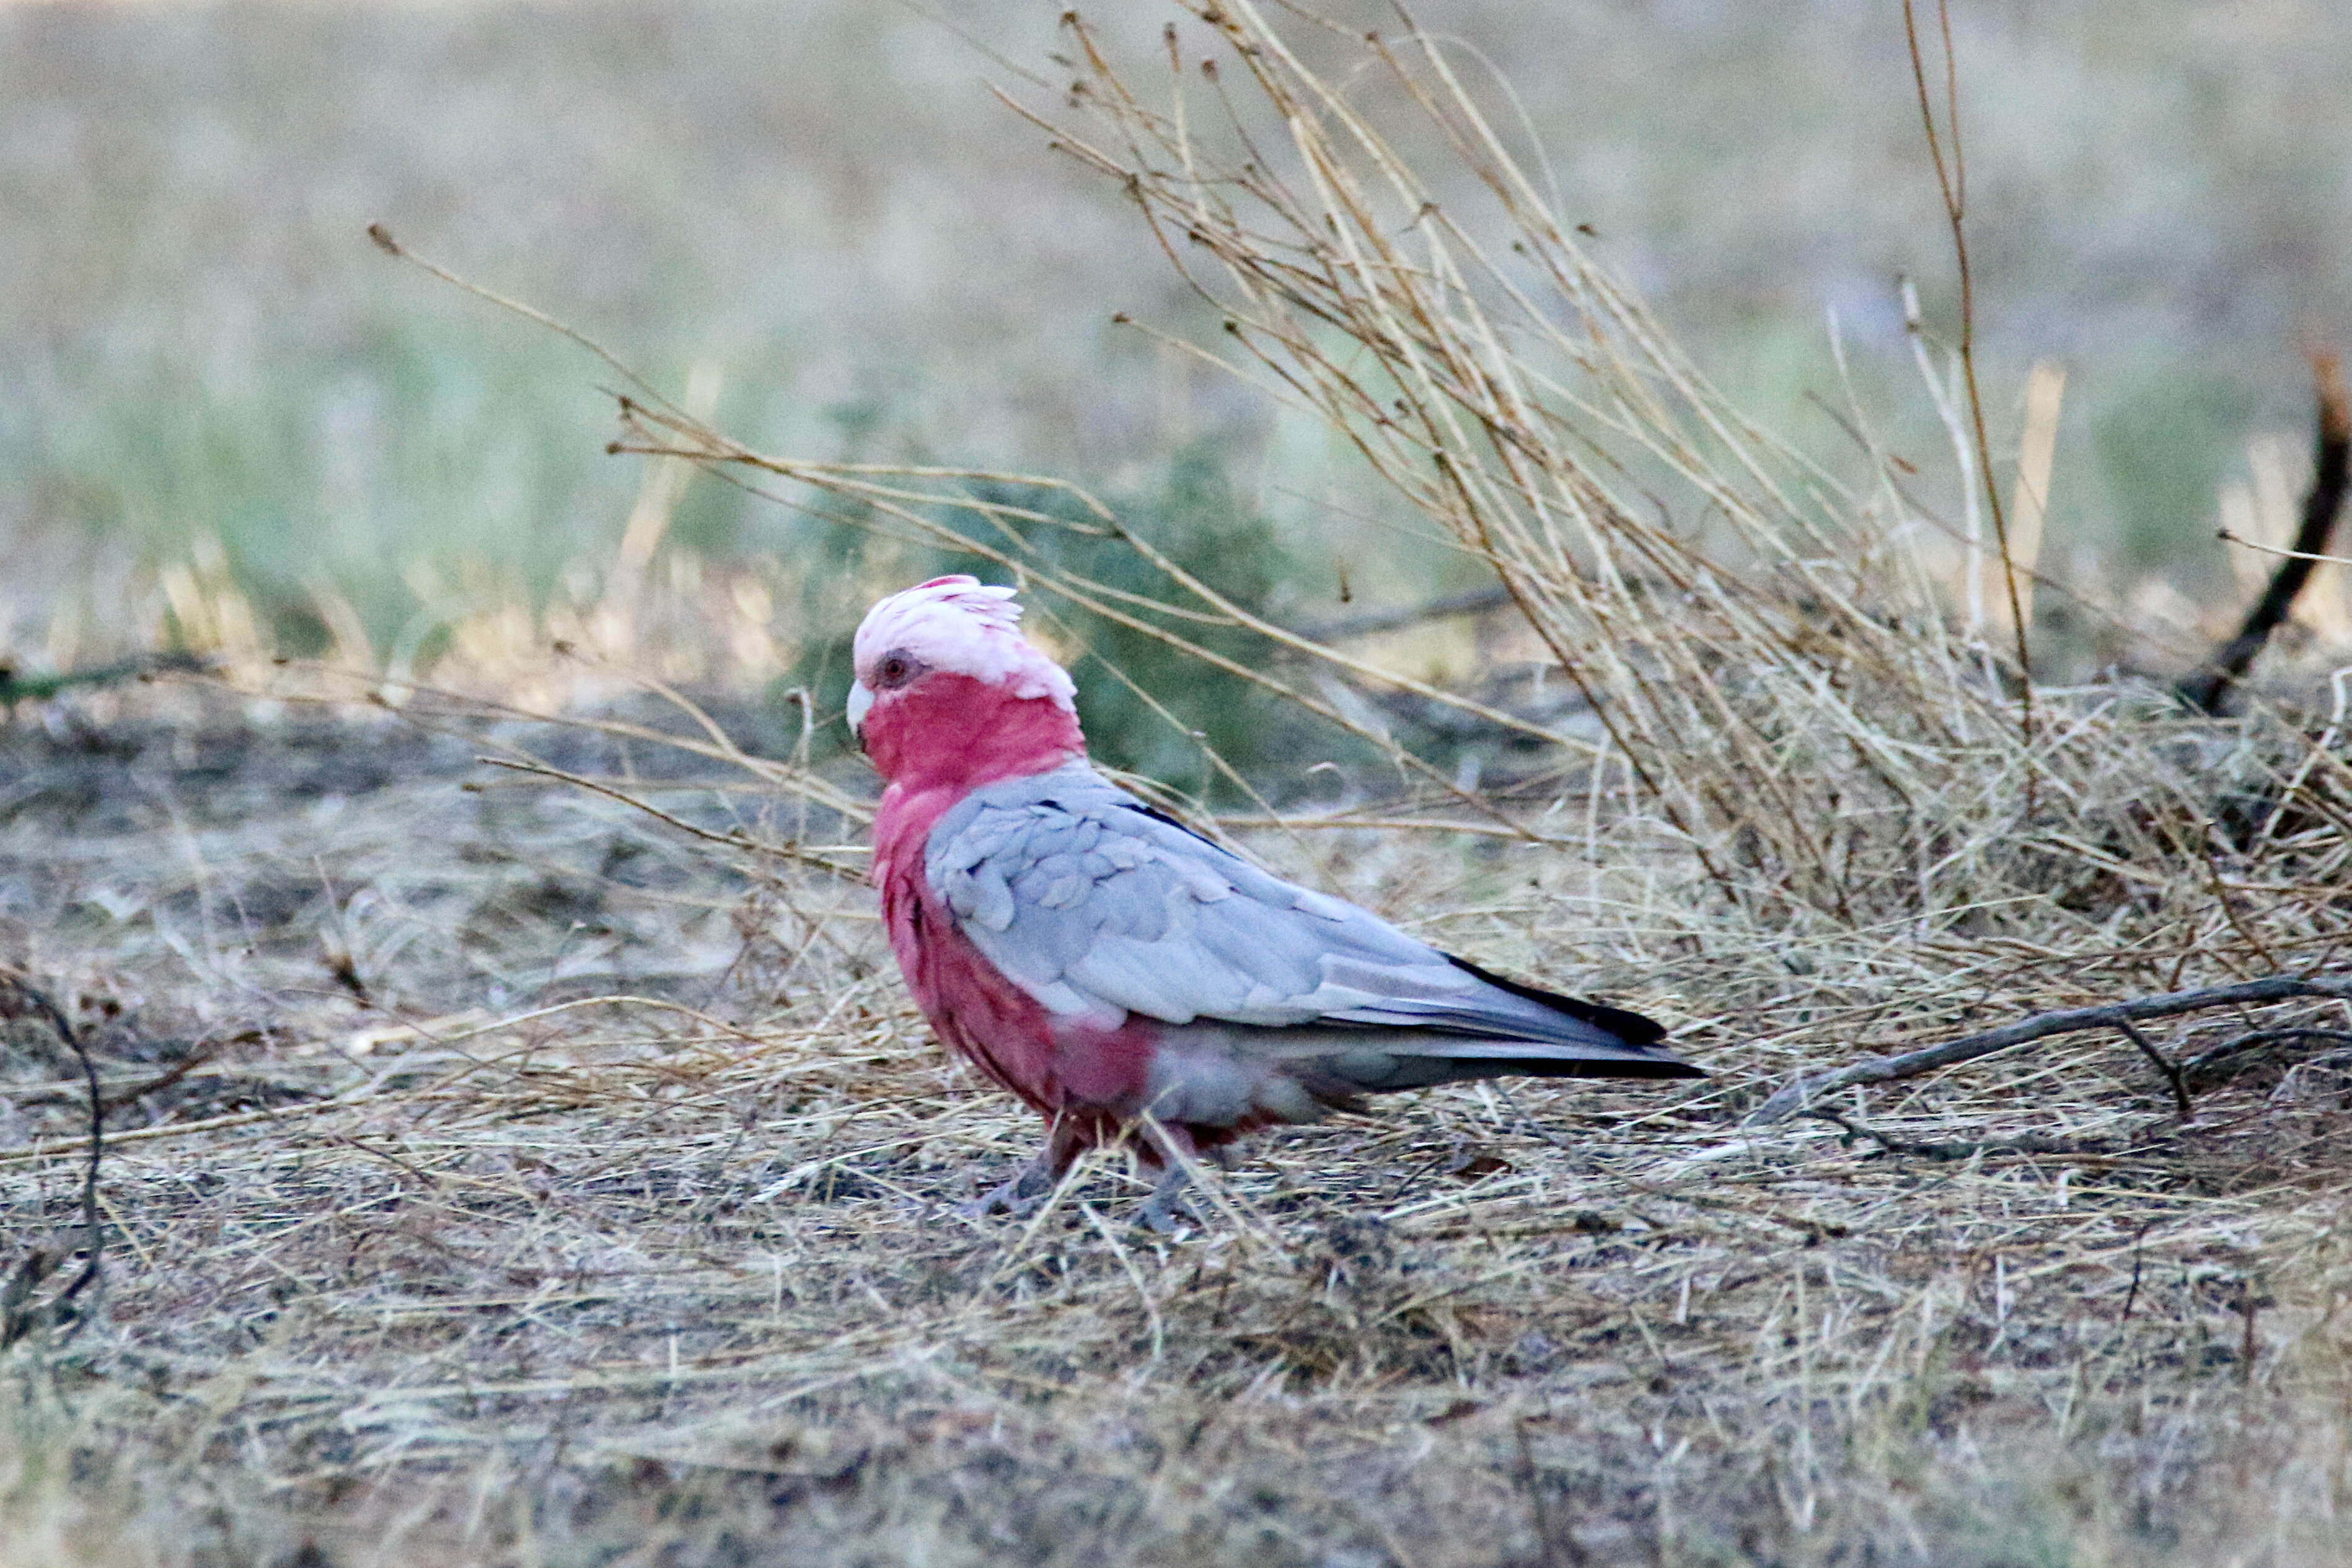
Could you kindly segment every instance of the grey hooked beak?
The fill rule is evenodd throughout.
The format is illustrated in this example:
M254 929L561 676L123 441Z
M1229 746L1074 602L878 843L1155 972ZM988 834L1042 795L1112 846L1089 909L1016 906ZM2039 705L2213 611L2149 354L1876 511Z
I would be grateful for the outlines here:
M846 705L846 718L850 728L863 744L862 725L874 701L873 693L860 682L852 683Z

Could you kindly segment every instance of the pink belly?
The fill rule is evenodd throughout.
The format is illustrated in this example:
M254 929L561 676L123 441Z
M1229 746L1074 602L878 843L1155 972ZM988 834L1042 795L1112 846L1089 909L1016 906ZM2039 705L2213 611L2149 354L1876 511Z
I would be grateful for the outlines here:
M884 904L890 939L914 997L942 1041L1049 1119L1062 1118L1087 1143L1106 1137L1141 1108L1155 1051L1150 1026L1132 1018L1113 1030L1089 1028L1061 1021L998 971L960 931L953 919L917 878L890 875L884 881Z

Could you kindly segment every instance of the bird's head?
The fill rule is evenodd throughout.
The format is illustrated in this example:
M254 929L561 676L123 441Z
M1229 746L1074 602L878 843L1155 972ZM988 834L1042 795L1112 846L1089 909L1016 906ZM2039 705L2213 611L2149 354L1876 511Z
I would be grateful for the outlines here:
M970 575L941 576L884 598L868 610L852 643L855 679L847 704L847 722L886 778L971 784L1051 769L1085 748L1075 708L1075 685L1067 672L1018 632L1022 609L1012 588L982 584Z

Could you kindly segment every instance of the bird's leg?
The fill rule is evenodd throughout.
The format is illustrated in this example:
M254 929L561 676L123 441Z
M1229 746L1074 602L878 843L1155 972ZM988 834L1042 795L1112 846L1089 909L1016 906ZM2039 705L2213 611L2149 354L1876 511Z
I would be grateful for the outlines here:
M1034 1212L1075 1159L1080 1145L1075 1126L1066 1119L1057 1118L1051 1127L1045 1143L1012 1177L982 1195L955 1206L956 1214L977 1219L1001 1211L1016 1219Z
M1171 1163L1166 1167L1137 1216L1139 1223L1159 1235L1173 1234L1177 1222L1173 1209L1191 1184L1189 1172L1181 1164Z
M955 1213L966 1217L983 1217L1001 1211L1017 1219L1034 1211L1050 1190L1056 1176L1048 1151L1043 1151L1022 1165L1015 1174L982 1195L955 1205Z
M1208 1157L1223 1166L1223 1150L1203 1152L1186 1129L1150 1120L1146 1135L1164 1147L1164 1163L1161 1175L1138 1215L1138 1221L1159 1235L1171 1234L1178 1224L1174 1207L1192 1184L1191 1164Z

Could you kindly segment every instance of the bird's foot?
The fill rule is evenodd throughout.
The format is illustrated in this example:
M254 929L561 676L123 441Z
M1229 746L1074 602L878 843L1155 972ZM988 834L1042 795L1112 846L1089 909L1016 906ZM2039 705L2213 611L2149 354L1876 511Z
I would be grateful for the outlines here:
M1001 1212L1018 1220L1034 1212L1051 1193L1057 1173L1047 1155L1043 1154L1024 1163L1013 1176L983 1194L955 1206L954 1212L961 1217L978 1219Z
M1137 1222L1159 1235L1171 1235L1178 1226L1180 1204L1184 1219L1198 1221L1186 1194L1192 1184L1189 1174L1181 1164L1171 1162L1165 1169L1137 1215Z
M1136 1222L1162 1236L1171 1234L1182 1220L1200 1224L1205 1212L1194 1205L1192 1169L1195 1163L1229 1170L1230 1152L1221 1144L1203 1147L1185 1126L1164 1124L1148 1117L1147 1130L1162 1149L1161 1172L1151 1194L1138 1213Z

